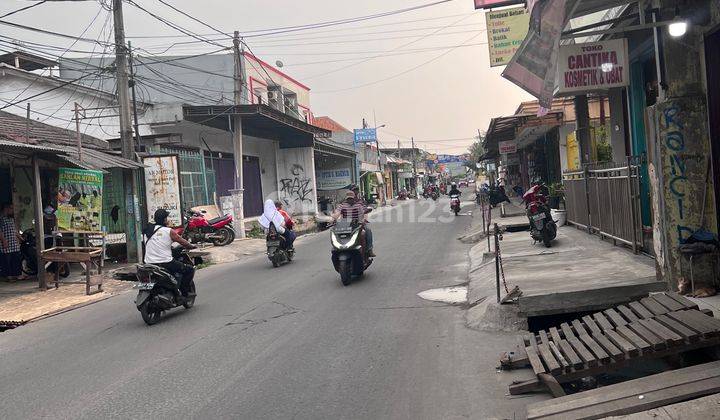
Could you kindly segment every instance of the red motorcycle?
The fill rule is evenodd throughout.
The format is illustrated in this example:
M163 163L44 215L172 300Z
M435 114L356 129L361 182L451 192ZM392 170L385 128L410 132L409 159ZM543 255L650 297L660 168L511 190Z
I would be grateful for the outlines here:
M191 210L186 211L186 220L182 227L177 228L174 230L185 239L192 243L211 243L217 246L224 246L233 242L235 238L235 231L232 223L234 218L230 215L224 215L210 220L206 219L202 213Z
M557 234L557 227L556 223L552 218L549 205L547 203L546 197L549 191L545 185L539 183L532 186L522 197L525 203L530 224L530 229L531 237L537 242L542 242L546 247L550 247Z

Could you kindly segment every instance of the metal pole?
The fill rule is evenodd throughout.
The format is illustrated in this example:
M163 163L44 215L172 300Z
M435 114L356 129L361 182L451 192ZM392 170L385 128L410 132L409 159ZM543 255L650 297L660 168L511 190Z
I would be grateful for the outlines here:
M120 136L121 140L122 156L130 160L136 160L131 119L128 70L127 65L127 50L124 31L124 24L122 8L122 0L113 0L113 9L116 56L116 74L119 108ZM128 213L132 212L135 217L128 217L126 224L126 241L128 261L142 261L142 242L140 234L140 223L137 184L133 170L124 172L124 186Z
M135 77L133 62L133 57L131 43L132 42L128 41L128 59L130 75L131 79L130 78L129 83L131 90L132 106L135 137L135 146L136 152L141 144L141 138L139 130L139 123L138 119L135 83L134 77Z
M415 154L415 150L414 137L411 137L411 152L413 168L413 187L415 191L415 195L417 195L417 170Z
M636 205L634 201L632 173L633 173L632 162L632 157L628 155L627 159L628 169L628 189L629 197L631 208L631 216L633 236L632 246L634 254L638 254L637 243L637 224L636 209Z
M31 117L31 106L29 102L27 103L26 124L26 131L25 142L29 144L30 142L30 137Z
M589 170L587 164L583 164L584 180L584 192L586 205L587 217L587 225L588 233L592 235L592 222L590 206L589 187Z
M242 99L244 86L244 80L243 59L240 44L240 40L239 31L235 31L233 39L234 51L234 99L235 109L233 115L233 128L232 126L235 168L235 189L231 191L235 216L236 220L235 226L236 234L239 238L245 238L243 195L244 191L243 170L243 142L242 119L239 113L238 107L243 103Z
M33 154L32 158L33 172L33 187L35 206L34 205L35 225L36 249L37 273L39 288L43 290L47 290L46 275L42 259L42 252L44 249L44 229L43 216L41 179L40 174L38 158L36 154Z
M82 158L82 143L80 127L80 107L78 103L74 103L74 108L76 127L76 142L77 146L78 158L79 163L82 163L83 159Z
M496 287L497 303L500 303L501 298L500 293L500 271L499 248L498 225L494 223L494 231L495 253L495 261L496 283Z

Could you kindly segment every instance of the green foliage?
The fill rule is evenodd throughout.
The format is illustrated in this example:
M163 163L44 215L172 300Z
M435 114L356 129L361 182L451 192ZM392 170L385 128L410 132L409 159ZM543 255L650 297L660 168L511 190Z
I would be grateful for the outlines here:
M551 184L548 186L550 198L551 197L555 197L564 198L565 193L564 189L564 185L560 182L555 183Z
M607 126L602 125L594 127L595 139L596 141L597 159L598 162L608 162L612 161L613 157L612 146L610 142L609 135L609 131Z
M254 224L252 228L246 235L250 238L257 238L255 239L264 238L265 234L263 230L258 224Z

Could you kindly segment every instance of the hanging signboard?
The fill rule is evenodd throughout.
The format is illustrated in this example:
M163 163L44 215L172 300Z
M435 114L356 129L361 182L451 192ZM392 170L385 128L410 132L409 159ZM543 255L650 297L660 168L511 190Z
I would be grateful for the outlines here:
M503 141L498 143L499 153L502 154L509 154L516 153L517 151L517 144L513 141Z
M491 67L504 65L508 64L522 43L528 32L530 16L524 6L511 8L489 11L486 14L486 22L490 62Z
M585 92L627 86L629 85L629 62L627 38L587 43L562 45L559 50L558 69L558 86L557 93Z
M537 98L541 106L548 109L552 107L553 92L557 73L557 63L561 33L565 23L566 5L566 0L544 0L546 1L533 3L531 10L531 27L525 39L501 75Z
M162 208L168 211L171 226L178 226L182 224L182 216L180 188L180 175L177 155L166 155L162 156L148 156L143 158L145 180L146 204L149 220L153 222L153 216L155 211Z
M475 9L485 9L498 7L516 4L523 4L526 2L523 0L474 0Z
M377 132L375 128L366 128L364 129L354 129L354 140L356 143L360 143L373 142L377 141Z
M341 169L319 170L316 171L317 190L337 190L347 188L352 182L351 172L350 168L339 168Z
M102 205L103 183L103 172L70 168L59 168L58 187L58 207L56 213L58 230L100 232L102 228Z

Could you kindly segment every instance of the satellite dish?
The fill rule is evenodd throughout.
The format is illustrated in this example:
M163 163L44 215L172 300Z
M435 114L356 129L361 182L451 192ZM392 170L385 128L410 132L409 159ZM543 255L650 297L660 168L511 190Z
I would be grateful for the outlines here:
M284 65L282 61L278 60L277 59L276 63L275 63L278 68L282 68Z

